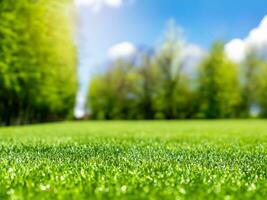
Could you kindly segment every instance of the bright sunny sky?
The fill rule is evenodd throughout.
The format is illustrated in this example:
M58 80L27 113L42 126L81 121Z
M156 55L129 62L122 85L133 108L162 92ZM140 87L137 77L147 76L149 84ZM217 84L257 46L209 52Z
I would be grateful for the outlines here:
M88 77L91 71L97 71L101 65L114 57L118 54L128 53L141 46L153 47L157 44L163 33L167 22L171 19L175 20L177 25L181 27L188 42L196 45L203 50L208 49L213 42L219 39L228 42L234 39L240 38L230 43L230 50L235 51L233 57L239 60L243 57L240 54L236 55L251 39L250 34L252 30L260 26L260 24L267 12L267 0L76 0L80 17L78 38L79 50L79 69L81 88L84 94L87 89L88 81ZM260 34L266 33L267 24L265 30L256 34L258 39Z

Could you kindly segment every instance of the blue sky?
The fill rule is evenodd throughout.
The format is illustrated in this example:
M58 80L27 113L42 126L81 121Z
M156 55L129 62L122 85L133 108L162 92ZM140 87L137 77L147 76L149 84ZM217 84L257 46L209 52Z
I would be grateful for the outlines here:
M106 6L96 12L86 5L81 10L81 19L84 32L83 43L86 43L86 49L89 57L92 53L92 60L100 60L105 58L106 52L109 47L117 43L124 41L129 41L137 45L153 46L158 40L164 30L166 23L169 19L175 19L176 23L184 29L185 35L188 41L195 43L207 49L214 40L219 39L229 40L236 37L241 38L245 37L252 28L256 27L267 12L267 4L266 0L136 0L131 3L126 3L120 7L114 8Z
M80 20L78 40L79 48L79 57L80 63L79 70L81 86L81 90L86 91L90 72L97 71L99 65L103 64L107 59L107 53L109 48L119 43L126 41L133 43L136 46L143 46L152 47L156 45L163 33L168 20L174 19L179 26L183 28L185 36L188 42L193 43L204 49L208 49L211 44L216 40L221 39L227 41L236 38L245 38L253 28L257 27L263 18L267 13L267 0L124 0L75 0L81 2L79 8Z

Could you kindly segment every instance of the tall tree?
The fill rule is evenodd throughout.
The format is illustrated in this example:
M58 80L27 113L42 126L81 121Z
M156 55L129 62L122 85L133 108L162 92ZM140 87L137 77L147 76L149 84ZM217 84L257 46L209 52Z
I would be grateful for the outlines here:
M169 119L174 119L178 117L186 117L186 115L179 113L187 106L184 101L190 92L189 90L188 79L187 75L184 73L183 52L185 45L181 32L180 28L176 26L174 22L170 22L169 26L166 32L163 42L158 50L155 55L154 64L158 72L157 93L156 104L157 114L157 118L161 117Z
M0 2L0 103L1 101L0 110L1 116L0 120L6 124L15 123L25 123L50 120L57 118L64 118L72 109L76 87L76 55L72 35L72 28L69 17L70 1L66 0L64 1L42 0L37 1L25 0L16 1L2 0Z
M158 80L157 81L158 76L157 72L155 69L155 65L153 65L153 57L152 53L148 52L143 52L145 53L140 53L141 55L141 63L138 68L139 80L139 81L135 83L138 84L139 89L139 93L137 94L138 100L138 104L137 108L139 114L142 119L154 119L156 114L155 110L155 102L156 88Z
M229 118L238 116L238 108L240 104L240 87L239 83L237 70L237 66L233 63L225 56L224 51L223 44L219 43L214 44L208 57L203 63L200 68L198 76L198 81L199 87L198 91L199 105L199 117L212 119L219 118Z
M107 72L101 75L96 77L91 85L89 96L90 100L90 105L89 105L93 112L93 117L103 119L138 119L138 107L137 109L138 99L139 87L138 83L140 79L135 67L132 62L126 61L120 59L113 63L111 65Z
M255 113L262 117L267 117L267 78L266 80L267 72L267 66L266 61L258 56L256 52L252 49L250 49L245 61L242 65L241 79L242 89L242 109L244 117L250 117L251 113Z

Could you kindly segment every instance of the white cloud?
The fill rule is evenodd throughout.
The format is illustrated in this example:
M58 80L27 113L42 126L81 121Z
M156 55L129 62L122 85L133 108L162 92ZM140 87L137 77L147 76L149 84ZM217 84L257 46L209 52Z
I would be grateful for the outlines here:
M112 47L108 50L108 57L113 60L121 58L126 58L131 56L135 54L137 51L136 47L132 43L128 42L124 42L117 44Z
M226 44L225 49L227 56L235 62L239 63L243 61L250 50L255 50L259 56L266 58L267 56L267 14L263 19L258 27L250 31L249 36L244 39L235 39Z
M258 28L253 29L250 33L247 39L246 40L249 45L257 46L261 46L263 42L264 43L267 43L267 15L266 15L261 22Z
M116 8L120 7L123 3L124 0L75 0L76 5L79 6L86 6L91 8L94 12L98 12L103 6L107 6L111 7Z
M241 63L245 58L246 52L246 44L243 40L239 39L234 39L225 45L225 51L229 58L235 62L237 63Z

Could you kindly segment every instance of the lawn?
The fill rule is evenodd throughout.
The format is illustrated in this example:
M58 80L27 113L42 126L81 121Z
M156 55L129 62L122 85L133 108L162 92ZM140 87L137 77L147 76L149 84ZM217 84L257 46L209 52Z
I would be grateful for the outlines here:
M118 121L110 122L70 122L29 126L23 127L0 128L0 199L117 199L134 199L138 200L145 199L178 199L243 199L265 199L267 195L267 121L261 120L247 120L241 121L158 121L122 122Z

